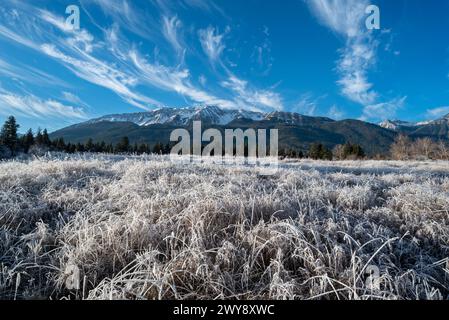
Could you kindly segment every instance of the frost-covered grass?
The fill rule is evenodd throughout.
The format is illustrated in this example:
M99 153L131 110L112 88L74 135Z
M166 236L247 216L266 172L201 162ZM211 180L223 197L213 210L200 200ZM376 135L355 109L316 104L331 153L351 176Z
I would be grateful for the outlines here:
M318 299L448 299L449 292L449 162L316 162L282 163L282 167L274 176L263 176L251 168L205 164L178 165L157 157L72 157L62 160L52 158L29 161L0 163L0 299L11 299ZM378 286L368 286L367 272L374 267L380 270ZM72 283L74 269L80 273L79 290L69 290L66 285Z

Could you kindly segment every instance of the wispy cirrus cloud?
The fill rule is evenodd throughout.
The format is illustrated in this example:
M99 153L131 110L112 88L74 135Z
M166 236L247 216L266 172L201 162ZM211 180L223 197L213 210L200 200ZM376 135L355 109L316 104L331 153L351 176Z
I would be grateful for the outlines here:
M265 90L255 89L251 87L247 81L240 79L234 75L230 74L229 78L221 83L223 87L230 89L237 94L237 103L242 106L246 105L252 108L252 110L259 111L268 110L266 109L275 110L283 110L283 103L282 98L279 94L274 92L270 90Z
M141 75L141 80L146 82L148 84L167 91L173 91L181 95L186 96L196 102L200 103L218 105L227 108L231 108L235 107L235 103L229 100L219 98L207 92L197 88L190 82L190 74L188 69L175 70L159 65L151 64L136 51L134 50L128 54L137 72Z
M219 80L213 91L205 86L205 75L201 79L201 86L191 79L196 79L183 59L174 66L160 61L155 54L154 60L147 54L142 52L140 44L133 42L136 38L130 38L124 31L133 31L138 26L126 25L129 19L137 19L133 23L141 23L147 13L137 11L131 2L125 1L115 1L93 0L89 2L81 1L88 8L93 4L97 4L113 21L112 25L98 26L102 32L103 38L98 35L94 36L87 29L75 30L66 26L64 18L48 11L38 9L28 4L23 4L24 13L37 12L38 19L22 19L13 26L0 24L0 36L12 43L30 48L60 64L78 78L95 85L109 90L129 104L145 110L165 106L161 102L143 93L149 88L154 88L168 92L175 93L184 98L187 103L212 104L226 108L277 109L283 108L282 96L270 89L260 89L230 73L222 61L226 45L224 41L225 35L231 31L227 28L222 34L218 28L210 27L196 31L190 29L191 34L200 34L200 44L212 65L216 64L217 68L213 73ZM180 55L184 51L183 25L180 19L168 11L157 22L163 26L162 35L173 50ZM201 5L201 1L184 5ZM153 25L154 19L149 24Z
M63 91L62 94L62 99L66 102L72 103L72 104L85 107L89 107L90 106L86 103L78 96L77 95L67 91Z
M264 39L262 43L255 46L253 51L252 58L255 62L257 71L263 76L267 76L270 72L273 66L273 58L271 55L271 42L268 37L269 37L269 32L266 27L263 32L266 38Z
M338 70L341 77L338 83L342 88L342 92L346 97L355 102L365 105L373 103L378 96L378 93L373 90L373 84L368 79L367 72L375 63L376 59L375 52L377 44L374 44L374 40L362 38L352 39L346 48L342 49L342 55L338 66Z
M180 30L182 27L182 23L178 18L177 16L167 17L169 16L163 16L162 19L162 30L164 35L166 39L172 46L176 52L180 55L182 54L184 50L185 50L183 44L182 46L181 41L179 38L179 34Z
M370 3L366 0L349 0L345 1L337 0L306 0L309 7L321 23L343 38L345 42L345 47L340 50L341 55L336 67L340 76L338 83L341 87L343 95L355 102L365 105L372 104L378 96L378 93L373 90L373 85L368 78L368 72L372 66L376 64L376 54L378 43L373 38L370 32L365 27L364 22L366 17L365 10Z
M363 110L363 114L360 119L365 121L370 120L385 120L395 118L397 111L403 108L405 104L407 97L403 97L399 98L396 98L387 102L378 103L366 106Z
M445 116L449 114L449 106L441 106L443 107L439 107L430 109L429 108L426 112L427 117L431 119L434 119L439 118Z
M305 0L311 10L321 23L344 39L345 46L339 50L340 54L340 58L337 62L337 71L340 77L337 83L341 88L341 93L346 97L352 101L360 104L364 107L361 119L366 120L383 120L387 118L394 117L399 109L403 108L407 98L406 96L398 98L387 99L374 89L374 84L369 80L368 73L377 64L377 53L380 41L375 38L373 31L366 28L365 22L367 17L366 12L366 8L371 4L366 0Z
M292 111L305 115L310 116L314 116L316 113L318 106L318 105L320 98L313 98L313 96L311 93L302 94L299 100L294 106L292 110Z
M63 53L53 46L45 43L41 48L45 54L56 59L80 78L97 85L108 89L114 92L127 102L139 108L146 110L163 105L161 103L153 99L138 93L131 88L137 84L138 79L128 73L120 71L101 61L91 56L87 56L85 60L74 58Z
M148 110L153 107L163 105L157 101L144 95L134 92L133 88L137 85L138 81L133 75L121 70L115 65L111 65L104 59L99 59L94 56L93 48L101 46L101 42L95 41L94 37L86 30L83 29L78 32L73 32L71 29L64 27L63 18L54 15L44 10L38 10L41 21L35 19L32 26L25 19L22 24L16 25L15 32L5 26L0 26L0 35L14 42L25 46L35 50L57 61L78 77L86 81L110 90L115 93L128 103L139 108ZM53 32L43 32L48 30L48 22L61 32L59 35ZM31 30L35 32L28 32Z
M70 85L65 81L51 74L38 69L32 66L16 62L11 63L0 57L0 76L6 76L13 80L17 80L29 83L40 86L53 86L70 87Z
M348 38L351 38L359 36L361 32L361 20L364 13L365 9L369 4L366 0L306 0L311 10L318 18L321 23L335 32Z
M42 20L49 23L61 31L69 36L66 40L69 45L79 48L83 49L85 52L90 53L93 51L94 46L96 46L94 36L84 29L79 30L75 30L71 27L66 24L64 18L60 16L57 16L46 10L39 10L40 13L39 16Z
M44 100L30 94L17 94L0 88L0 113L6 116L12 113L17 113L23 116L45 119L53 119L57 118L62 119L77 119L81 120L87 118L87 116L82 108L63 104L60 102L53 99L48 99Z
M153 11L153 14L145 10L140 10L137 5L136 7L137 1L122 0L81 0L81 4L85 11L91 18L92 23L96 24L99 29L104 29L104 26L97 24L96 19L91 16L90 9L96 9L99 7L105 15L111 19L114 23L144 39L151 40L158 39L160 32L160 27L159 22ZM148 0L147 4L151 4L153 2Z
M224 39L226 34L231 31L227 27L224 33L220 33L217 28L210 26L206 29L199 30L200 39L203 50L208 57L212 65L218 65L224 70L225 78L220 84L224 88L231 90L234 96L233 98L234 106L242 109L249 108L255 111L278 110L282 110L284 107L281 95L269 89L259 89L254 87L247 81L240 78L228 69L222 60L222 55L226 47Z
M218 61L225 48L224 39L225 34L220 34L216 28L209 26L208 28L199 30L199 36L202 47L205 53L213 64Z
M333 105L329 110L327 114L327 116L331 118L331 119L338 120L342 120L345 115L344 111L339 108L335 105Z
M208 14L217 14L221 17L226 17L224 11L214 1L206 0L150 0L153 2L165 13L172 13L180 9L180 8L185 9L197 9Z

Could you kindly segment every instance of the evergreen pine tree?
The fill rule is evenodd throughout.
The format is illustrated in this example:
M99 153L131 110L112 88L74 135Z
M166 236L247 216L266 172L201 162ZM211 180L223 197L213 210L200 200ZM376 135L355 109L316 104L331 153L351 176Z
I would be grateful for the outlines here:
M42 132L40 128L39 127L35 138L35 143L38 145L43 145L43 137Z
M60 151L65 151L66 149L66 145L64 140L62 137L58 139L55 144L57 150Z
M94 152L94 144L92 138L89 138L85 146L85 151L90 152Z
M24 137L23 142L24 148L26 153L27 152L28 152L32 145L33 146L35 142L34 136L32 130L33 129L29 129Z
M158 142L158 144L157 142L153 149L153 153L156 154L162 154L164 147L162 143Z
M42 144L45 146L50 147L51 145L51 141L49 137L47 129L44 129L42 133Z
M115 152L120 153L126 153L130 151L130 145L129 138L127 137L123 137L120 141L116 146L115 148Z
M16 119L12 116L10 116L4 124L1 130L0 135L0 142L11 150L12 154L14 155L17 150L18 145L19 141L17 133L19 126L16 122Z

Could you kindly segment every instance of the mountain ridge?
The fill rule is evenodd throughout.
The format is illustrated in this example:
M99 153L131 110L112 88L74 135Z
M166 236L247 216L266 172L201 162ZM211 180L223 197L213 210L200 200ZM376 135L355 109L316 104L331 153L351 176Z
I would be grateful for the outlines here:
M183 108L163 108L147 112L107 115L59 130L49 134L53 138L63 138L67 142L86 142L90 137L95 141L104 141L108 143L116 143L124 136L128 136L132 143L145 143L153 145L159 142L168 144L170 135L174 129L181 128L191 129L192 121L202 120L203 130L213 127L222 131L227 128L234 129L238 128L275 129L279 129L279 148L307 150L313 142L320 142L329 148L348 142L360 144L369 155L382 154L388 152L390 146L399 133L404 133L413 138L426 137L449 140L449 116L426 123L412 123L396 120L390 120L377 124L352 119L340 120L335 120L325 117L315 117L302 115L298 113L278 111L268 112L261 112L242 110L223 109L215 106L198 106Z
M305 116L298 113L277 111L267 112L248 111L243 109L224 109L214 106L199 106L197 107L175 108L160 108L152 111L133 113L116 114L108 115L87 121L86 123L111 122L131 122L141 126L147 126L157 124L186 125L192 121L199 120L212 125L226 125L238 119L246 119L254 121L272 120L274 119L292 124L301 122L305 119L310 119L314 118L327 119L330 121L336 121L329 118L321 117L315 117Z

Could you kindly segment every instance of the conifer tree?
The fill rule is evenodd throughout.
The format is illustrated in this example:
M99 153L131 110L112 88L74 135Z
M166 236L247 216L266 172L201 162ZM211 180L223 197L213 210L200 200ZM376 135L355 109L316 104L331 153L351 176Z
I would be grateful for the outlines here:
M16 119L12 116L10 116L6 121L3 126L0 133L0 142L11 150L12 154L14 155L17 150L19 141L17 131L19 127L20 126L16 123Z

